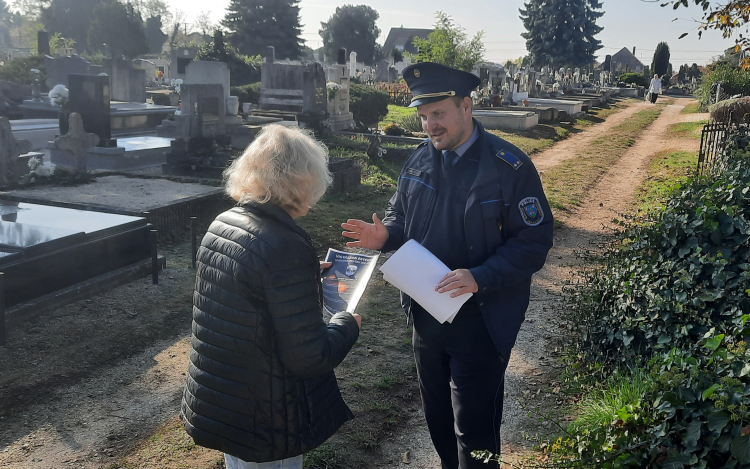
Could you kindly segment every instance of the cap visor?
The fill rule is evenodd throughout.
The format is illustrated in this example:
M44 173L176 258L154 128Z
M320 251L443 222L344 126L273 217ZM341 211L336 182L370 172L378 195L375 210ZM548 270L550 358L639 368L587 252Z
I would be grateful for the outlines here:
M409 108L416 107L422 105L429 104L445 100L451 98L451 97L447 96L449 97L441 97L421 98L411 102L407 107Z

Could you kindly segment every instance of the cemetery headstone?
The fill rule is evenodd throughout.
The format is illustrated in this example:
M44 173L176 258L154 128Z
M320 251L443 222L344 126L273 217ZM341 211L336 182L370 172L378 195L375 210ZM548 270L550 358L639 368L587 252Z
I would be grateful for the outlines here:
M95 146L99 143L100 139L98 135L94 133L88 133L85 131L82 117L79 113L75 112L69 116L69 130L66 135L60 136L55 139L55 147L61 150L65 150L71 153L73 157L73 164L74 170L78 173L85 173L87 169L87 156L90 148Z
M110 94L111 100L118 101L141 103L145 103L146 99L146 70L134 68L130 61L119 58L113 58L111 59L104 59L104 65L103 70L110 78Z
M375 80L379 82L389 82L389 69L390 65L388 61L382 60L376 66L376 72Z
M357 53L353 51L350 53L349 66L349 74L350 78L352 78L356 77L357 73L357 62L356 64Z
M327 110L326 76L321 64L316 62L306 65L299 65L275 63L274 49L270 46L261 70L261 94L259 102L261 111L277 111L288 112L297 114L297 120L307 120L311 123L324 117Z
M79 113L83 121L83 126L87 132L94 133L100 138L98 146L105 147L116 147L116 140L111 138L110 95L109 76L70 74L69 79L69 112L74 113Z
M20 159L21 155L28 152L31 147L31 142L24 140L17 140L13 135L9 119L3 115L0 119L0 185L4 185L16 183L22 175L28 172L28 167L24 161Z
M38 54L42 56L46 56L50 55L49 39L49 35L47 31L43 30L39 30L37 33L38 45L37 50L38 48Z
M44 56L45 67L47 78L45 82L48 88L51 89L58 84L62 84L69 88L69 76L73 74L80 75L84 75L89 73L89 62L77 55L55 58L48 56Z

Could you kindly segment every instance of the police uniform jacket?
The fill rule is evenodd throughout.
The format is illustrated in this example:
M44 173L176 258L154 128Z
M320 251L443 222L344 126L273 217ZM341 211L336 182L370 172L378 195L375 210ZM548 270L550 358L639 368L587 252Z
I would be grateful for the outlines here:
M359 331L355 318L347 312L334 315L327 326L323 321L319 262L309 236L285 211L271 204L249 203L223 213L211 224L198 252L197 273L194 295L190 363L181 409L185 429L198 445L218 450L250 462L264 462L284 459L308 452L321 444L353 416L341 397L333 370L344 358L357 339Z
M532 274L542 268L552 244L553 220L537 171L529 158L515 146L488 132L475 120L474 125L479 127L479 137L472 147L479 145L479 167L465 204L464 223L465 240L456 240L456 245L465 244L470 265L464 266L470 270L478 286L476 301L498 352L507 360L528 307ZM408 158L400 175L396 192L389 202L384 220L389 237L382 251L395 250L411 238L421 243L428 226L441 216L433 211L437 196L439 171L436 165L441 163L441 153L427 140ZM402 303L406 312L410 313L411 299L402 293Z

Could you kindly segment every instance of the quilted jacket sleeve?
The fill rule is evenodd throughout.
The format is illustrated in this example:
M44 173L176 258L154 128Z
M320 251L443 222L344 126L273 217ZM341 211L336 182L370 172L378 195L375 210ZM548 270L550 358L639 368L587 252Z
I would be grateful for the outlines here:
M264 290L274 331L275 341L283 364L290 373L303 378L312 378L323 374L335 368L345 357L358 338L359 328L354 317L348 313L339 313L332 317L328 325L323 321L320 294L320 279L316 261L312 252L312 262L297 258L274 259L264 279Z

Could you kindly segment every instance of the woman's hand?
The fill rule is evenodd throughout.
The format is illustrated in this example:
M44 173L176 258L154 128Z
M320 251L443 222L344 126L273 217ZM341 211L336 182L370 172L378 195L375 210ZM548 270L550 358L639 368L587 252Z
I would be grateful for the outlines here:
M332 266L332 262L330 262L320 261L320 270L322 274L322 271Z
M359 315L360 314L352 313L352 315L356 320L358 324L358 325L361 329L361 316Z

